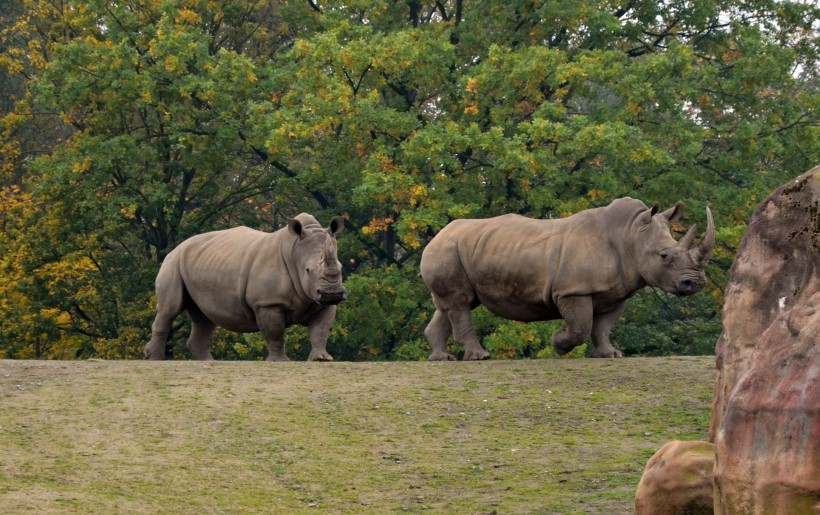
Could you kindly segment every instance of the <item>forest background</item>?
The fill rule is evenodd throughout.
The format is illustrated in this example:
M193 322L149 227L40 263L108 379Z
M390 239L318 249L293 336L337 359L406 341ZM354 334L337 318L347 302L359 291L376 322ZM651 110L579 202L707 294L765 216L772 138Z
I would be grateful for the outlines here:
M665 208L682 199L688 207L684 225L704 223L706 205L716 214L717 243L708 271L708 291L682 300L647 287L632 299L612 338L626 355L711 354L720 329L720 305L730 266L752 209L772 190L820 162L820 81L818 77L818 6L810 0L485 0L400 1L190 0L2 0L0 16L0 358L139 358L150 333L154 304L153 281L164 256L187 236L242 224L270 232L301 211L311 212L324 224L339 213L347 219L339 247L348 292L331 333L329 349L338 360L423 359L429 352L422 333L434 309L417 269L424 244L452 219L514 213L554 219L628 195ZM561 322L522 324L501 320L481 308L474 315L480 338L495 358L552 357L548 339ZM223 359L258 359L266 355L262 337L218 331L213 355ZM186 318L180 316L169 346L169 357L185 358ZM287 337L291 358L304 358L309 350L305 330L295 329Z

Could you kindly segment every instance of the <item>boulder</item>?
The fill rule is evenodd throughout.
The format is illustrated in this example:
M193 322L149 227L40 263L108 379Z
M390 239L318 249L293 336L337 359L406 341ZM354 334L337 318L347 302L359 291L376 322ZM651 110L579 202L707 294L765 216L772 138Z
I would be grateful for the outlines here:
M713 467L715 459L715 452L713 443L699 441L672 441L661 447L646 464L635 498L635 515L711 515L713 511Z
M746 371L741 376L732 392L716 436L715 493L715 512L725 514L820 514L820 345L820 292L816 292L810 299L782 312L758 340L761 351L754 353Z
M779 513L820 513L820 318L820 166L778 189L758 206L750 222L733 265L724 303L723 330L716 347L717 373L709 437L715 444L715 512L731 514Z
M731 270L731 279L726 289L723 310L723 330L716 345L717 373L708 440L713 442L726 409L730 393L749 364L752 356L758 348L764 355L769 349L761 347L760 337L780 313L806 302L820 286L820 165L775 191L756 208L740 246Z

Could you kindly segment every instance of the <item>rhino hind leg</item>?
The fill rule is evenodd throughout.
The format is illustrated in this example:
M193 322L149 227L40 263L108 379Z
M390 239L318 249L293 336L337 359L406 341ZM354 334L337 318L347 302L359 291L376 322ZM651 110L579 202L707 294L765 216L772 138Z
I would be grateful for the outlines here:
M464 350L463 360L467 361L472 360L481 360L490 359L490 354L479 344L471 319L471 310L469 305L459 305L447 311L455 340L463 346Z
M557 303L560 313L566 324L565 328L555 333L552 339L552 344L555 351L560 355L566 354L589 339L592 333L593 319L592 299L588 296L573 296L558 299Z
M216 327L214 323L206 317L196 305L188 306L188 312L192 322L192 327L191 332L186 344L193 357L198 360L213 360L210 349Z
M165 356L166 341L170 330L170 323L168 330L156 330L157 325L156 320L152 330L152 338L144 347L144 358L150 360L163 360Z
M171 330L173 321L184 309L184 287L181 278L174 267L170 265L170 259L169 264L161 268L157 276L156 289L157 304L156 308L157 312L155 319L152 325L152 339L144 346L144 355L147 360L163 360L165 356L166 341Z
M449 353L447 347L447 343L452 333L452 329L447 314L437 308L430 322L424 332L426 338L433 352L428 359L431 361L439 361L456 360L455 356Z

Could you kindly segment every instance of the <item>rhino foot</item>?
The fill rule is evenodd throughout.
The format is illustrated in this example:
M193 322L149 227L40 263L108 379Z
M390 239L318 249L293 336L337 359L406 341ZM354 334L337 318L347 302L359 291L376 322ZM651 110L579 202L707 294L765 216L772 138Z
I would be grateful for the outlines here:
M439 351L435 351L429 356L428 361L455 361L456 357L449 353Z
M158 352L152 348L151 344L149 344L144 347L144 358L147 360L154 360L158 361L160 360L164 360L164 352Z
M610 346L606 348L597 348L593 351L592 356L594 358L622 358L622 352Z
M474 350L466 351L465 352L463 359L465 361L482 360L486 360L490 358L490 353L483 349L478 350Z
M319 361L328 362L333 361L333 357L325 351L312 351L309 356L308 361Z

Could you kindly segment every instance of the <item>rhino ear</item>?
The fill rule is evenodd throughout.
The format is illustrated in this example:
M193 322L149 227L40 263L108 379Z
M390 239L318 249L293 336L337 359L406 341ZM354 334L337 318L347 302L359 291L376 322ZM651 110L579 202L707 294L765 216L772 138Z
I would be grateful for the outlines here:
M341 216L337 216L332 219L329 226L328 231L331 235L335 237L344 230L344 218Z
M658 203L656 201L651 207L641 213L640 218L640 222L645 225L650 223L654 215L658 213L659 209Z
M288 228L289 232L300 238L304 237L303 227L300 221L296 219L291 219L288 223Z
M674 207L667 210L660 214L667 219L671 223L677 221L682 215L685 207L684 202L678 201Z

